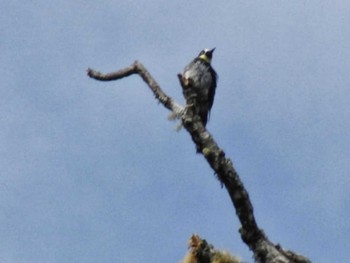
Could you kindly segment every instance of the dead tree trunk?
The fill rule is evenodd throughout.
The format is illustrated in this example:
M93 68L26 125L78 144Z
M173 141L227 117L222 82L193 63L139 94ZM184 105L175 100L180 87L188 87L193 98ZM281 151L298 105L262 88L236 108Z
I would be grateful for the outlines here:
M239 231L242 239L253 253L256 262L281 263L310 263L311 261L306 258L291 251L283 249L280 245L276 245L271 242L263 231L258 226L255 219L253 208L248 193L234 168L231 160L225 156L224 151L218 146L213 137L202 124L199 117L195 115L194 109L190 106L184 107L177 103L170 97L165 94L157 83L143 65L136 60L132 65L113 73L104 74L88 68L87 72L88 76L97 80L104 81L108 81L117 80L135 74L139 75L146 83L153 93L156 99L175 115L181 118L184 127L189 133L198 150L204 157L214 171L220 181L225 187L235 208L236 213L241 223L241 227ZM197 246L191 245L191 252L197 263L214 262L216 250L202 239L197 236L192 236L191 240L195 237ZM190 98L186 105L195 105L196 96L189 96ZM179 75L180 83L184 89L181 81L181 75ZM201 253L204 251L208 251L208 253Z

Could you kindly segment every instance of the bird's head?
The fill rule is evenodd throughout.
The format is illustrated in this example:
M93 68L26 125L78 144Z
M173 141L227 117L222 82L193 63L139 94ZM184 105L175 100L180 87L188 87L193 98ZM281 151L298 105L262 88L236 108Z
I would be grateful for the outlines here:
M198 56L198 58L210 64L212 59L212 55L215 49L215 48L211 49L205 49L200 52Z

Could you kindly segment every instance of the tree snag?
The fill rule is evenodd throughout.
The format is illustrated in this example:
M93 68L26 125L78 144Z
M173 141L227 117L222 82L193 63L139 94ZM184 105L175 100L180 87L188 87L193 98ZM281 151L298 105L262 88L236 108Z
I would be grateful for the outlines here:
M234 168L231 160L225 156L224 151L218 146L213 137L206 129L197 115L193 105L196 105L196 94L189 94L185 107L180 105L167 95L163 91L144 66L136 60L132 65L118 71L106 74L90 69L87 70L88 76L94 79L102 81L108 81L117 80L135 74L139 75L152 91L156 99L176 117L181 118L184 128L189 132L198 152L203 155L217 176L220 181L225 187L235 208L236 213L241 224L239 231L242 239L253 253L256 262L266 263L311 263L311 261L305 257L284 249L280 245L276 245L271 242L263 231L257 225L254 215L253 207L250 201L249 195ZM214 261L217 251L211 245L211 250L204 246L198 246L194 250L192 245L191 252L195 251L193 259L198 260L193 263L206 263L213 262L222 263L230 261ZM191 239L200 244L209 244L202 240L199 236L192 236ZM206 257L198 256L202 255L201 248L205 248L210 256ZM185 90L182 81L182 75L178 74L181 87ZM190 92L187 88L185 92Z

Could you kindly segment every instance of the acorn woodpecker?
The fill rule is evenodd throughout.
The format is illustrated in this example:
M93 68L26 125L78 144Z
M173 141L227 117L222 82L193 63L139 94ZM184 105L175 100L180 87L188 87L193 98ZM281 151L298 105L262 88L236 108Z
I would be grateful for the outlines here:
M217 81L217 75L215 71L211 65L212 55L215 49L215 48L211 49L206 49L202 50L199 54L191 63L186 66L182 75L182 81L184 88L183 92L186 100L189 98L186 91L190 89L191 92L196 94L196 100L198 105L194 105L201 120L205 128L213 104L215 93Z

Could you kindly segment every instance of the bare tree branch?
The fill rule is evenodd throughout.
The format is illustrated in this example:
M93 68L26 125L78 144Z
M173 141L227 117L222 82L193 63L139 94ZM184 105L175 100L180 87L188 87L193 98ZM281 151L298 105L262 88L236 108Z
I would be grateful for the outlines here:
M89 68L87 71L88 76L97 80L104 81L109 81L118 80L122 78L127 77L133 74L137 74L141 76L141 77L146 83L152 91L156 99L158 99L160 103L162 103L166 108L170 110L176 114L180 114L184 111L184 107L177 103L170 97L165 94L157 83L154 79L142 64L137 61L135 61L131 66L127 67L116 72L109 73L107 74L103 74L97 71L93 70Z
M177 103L171 98L165 94L157 83L143 65L136 60L132 65L113 73L105 74L89 69L87 71L88 76L97 80L106 81L117 80L135 74L139 74L152 91L157 100L176 115L182 117L182 122L186 130L190 133L191 137L197 148L198 152L202 153L205 158L214 171L220 181L226 188L236 211L236 213L241 223L241 227L239 231L242 239L254 253L254 257L257 262L286 263L310 263L308 259L293 252L282 249L279 245L274 245L267 237L257 224L254 216L253 209L249 196L235 169L231 160L225 157L225 153L217 144L210 133L206 130L192 105L196 105L196 94L192 94L187 101L187 106L184 107ZM191 91L185 88L181 80L181 74L178 75L183 92L191 93ZM205 262L198 260L198 263Z

